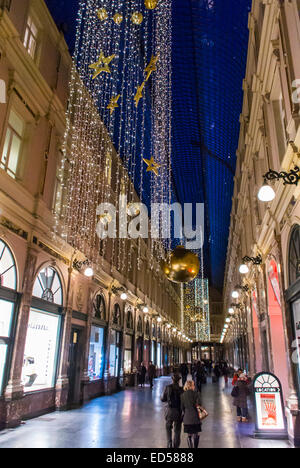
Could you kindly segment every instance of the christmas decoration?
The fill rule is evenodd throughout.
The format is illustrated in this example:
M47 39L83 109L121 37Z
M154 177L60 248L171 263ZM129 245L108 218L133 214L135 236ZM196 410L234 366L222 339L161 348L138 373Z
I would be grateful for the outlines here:
M97 62L90 65L89 68L95 70L93 77L93 80L97 78L102 72L111 73L111 71L109 67L109 65L114 58L115 58L115 54L112 55L108 57L105 57L102 51L101 52L99 58Z
M200 268L200 264L198 256L192 252L187 250L183 246L178 246L171 254L169 262L163 262L163 270L167 278L171 281L177 283L187 283L193 280L198 275Z
M104 8L100 9L97 10L97 15L100 21L104 21L108 18L108 14L106 9Z
M136 108L137 106L138 108L138 105L141 98L142 100L143 95L143 91L145 86L145 82L143 82L141 86L138 87L136 94L134 98Z
M156 71L157 69L156 65L158 60L158 56L153 56L153 54L151 60L149 64L146 68L145 71L147 74L146 81L148 81L152 73Z
M116 13L113 18L113 20L116 24L120 25L123 21L123 17L122 14L118 13Z
M118 95L114 97L113 96L108 106L107 107L108 110L110 110L111 114L113 113L115 109L119 107L118 104L118 102L120 98L120 94Z
M158 175L158 170L160 167L160 165L155 162L153 157L152 156L150 160L144 159L143 160L146 164L148 166L147 168L147 172L153 172L157 177Z
M145 0L145 7L148 9L152 10L156 8L158 4L158 0Z
M133 23L133 24L137 25L141 25L141 22L142 24L144 18L142 14L143 13L141 13L137 11L135 11L132 15L131 19Z

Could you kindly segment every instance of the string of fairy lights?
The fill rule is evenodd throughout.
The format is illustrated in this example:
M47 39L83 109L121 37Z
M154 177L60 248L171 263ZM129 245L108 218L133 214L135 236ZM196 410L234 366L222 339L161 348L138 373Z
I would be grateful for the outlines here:
M142 263L142 238L133 241L121 236L111 239L99 240L96 227L99 222L107 227L111 221L107 213L96 213L100 203L112 203L116 208L118 217L125 210L128 219L138 214L133 205L139 201L152 205L157 204L171 205L172 193L172 0L79 0L75 47L70 80L70 90L59 175L62 188L62 211L55 215L54 234L61 237L75 249L85 255L91 265L100 267L107 258L116 270L125 275L132 271L133 258L140 270ZM208 286L204 277L203 249L201 249L201 270L197 280L181 287L181 328L199 340L209 341L209 309ZM149 243L151 254L147 261L151 269L159 270L161 260L167 260L171 251L171 238L151 238ZM195 310L202 309L202 320L195 320ZM112 160L115 168L112 174ZM160 226L166 230L167 226Z
M99 264L99 240L96 233L97 217L94 209L102 202L112 202L120 213L119 196L122 204L126 195L129 205L136 199L135 189L138 185L140 200L144 200L145 175L150 178L151 203L167 203L171 198L171 115L172 111L171 90L171 0L160 1L156 0L80 0L79 7L73 67L71 73L69 102L59 175L62 185L63 210L56 215L54 231L75 248L84 253L91 262ZM132 268L132 244L125 238L101 241L101 257L105 259L107 247L111 247L111 257L116 268L124 273ZM170 246L160 240L152 240L150 266L158 265ZM115 148L119 151L120 161L112 178L107 176ZM151 124L150 133L146 146L145 124L150 115ZM141 243L138 239L138 265L140 268ZM110 222L104 215L101 220L104 224Z

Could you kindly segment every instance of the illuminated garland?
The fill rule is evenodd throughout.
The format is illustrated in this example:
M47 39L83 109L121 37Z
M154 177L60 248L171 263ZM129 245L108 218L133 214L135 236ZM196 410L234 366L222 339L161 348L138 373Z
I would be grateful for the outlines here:
M99 265L106 259L124 274L131 269L133 247L137 246L138 257L137 263L140 268L141 240L129 241L125 239L106 240L101 242L101 260L99 255L100 243L96 233L97 218L96 209L101 202L110 202L117 205L121 193L127 196L129 203L136 201L135 189L138 176L140 197L143 202L145 183L145 160L155 161L156 172L147 173L146 177L151 178L151 203L169 203L171 199L171 136L172 132L171 69L171 0L80 0L74 56L70 82L70 92L59 177L63 184L63 217L56 213L54 232L61 236L77 250L81 251L94 265ZM166 243L156 240L151 242L152 248L150 264L159 268L159 261L170 248L170 239ZM107 162L114 152L115 147L122 159L116 168L114 190L110 186L105 169ZM146 144L146 120L151 122L149 154L145 152ZM137 158L140 158L140 171L137 175Z

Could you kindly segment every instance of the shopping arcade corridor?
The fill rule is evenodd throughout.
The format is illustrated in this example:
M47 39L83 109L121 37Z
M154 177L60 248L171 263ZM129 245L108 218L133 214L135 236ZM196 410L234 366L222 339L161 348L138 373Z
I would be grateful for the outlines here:
M164 387L170 382L170 378L161 378L156 380L153 392L149 387L131 389L109 396L102 397L92 401L83 407L72 411L52 413L27 422L19 428L0 432L0 448L165 448L165 436L164 406L159 400ZM236 422L235 410L232 406L230 393L231 382L224 392L224 382L220 379L220 385L212 384L209 377L208 384L203 386L203 404L209 413L209 418L204 422L199 448L291 448L288 441L262 440L252 439L254 424L240 424ZM182 431L182 441L181 448L187 448L186 437Z

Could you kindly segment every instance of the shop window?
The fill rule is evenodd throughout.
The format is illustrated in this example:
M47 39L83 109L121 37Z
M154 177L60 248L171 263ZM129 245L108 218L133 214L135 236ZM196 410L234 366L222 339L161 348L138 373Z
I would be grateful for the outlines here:
M130 335L125 335L125 342L124 361L124 372L127 373L131 373L132 369L132 364L133 344L133 337Z
M155 324L152 324L152 336L156 338L156 328Z
M31 16L29 16L27 22L27 24L24 37L24 41L23 43L28 53L34 60L36 55L37 45L38 29L33 20Z
M111 333L110 355L109 363L110 365L110 376L115 377L119 377L120 359L121 337L121 333L115 330L112 330Z
M16 178L20 162L21 153L25 130L25 123L23 119L12 109L9 116L5 139L1 159L0 167L8 173L11 177Z
M97 294L93 302L94 317L99 319L101 320L105 320L106 316L106 312L105 301L102 295L103 294Z
M14 304L8 301L2 300L0 298L0 395L2 394L3 390L4 377L4 373L6 368L6 365L8 350L10 343L11 328L14 308Z
M92 326L91 329L90 346L89 353L88 374L91 381L98 380L103 377L104 361L104 329L96 326Z
M0 286L15 290L17 281L16 268L15 262L12 254L9 248L4 242L0 240Z
M162 367L161 350L161 345L159 342L157 345L157 367L160 368Z
M121 310L119 305L117 304L115 304L113 312L113 324L121 326Z
M127 313L127 317L126 326L127 329L133 330L133 316L131 311L130 309Z
M289 252L289 285L293 285L300 276L300 226L298 225L293 229L290 241Z
M55 375L60 326L60 316L33 309L30 311L23 363L22 378L23 385L26 392L45 389L54 387L55 381Z
M59 276L57 272L53 267L47 267L40 271L34 284L33 292L33 296L58 305L62 305L62 289L61 282Z

